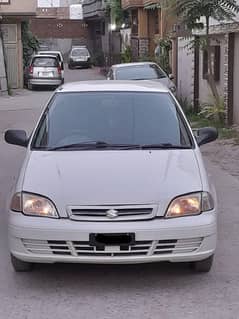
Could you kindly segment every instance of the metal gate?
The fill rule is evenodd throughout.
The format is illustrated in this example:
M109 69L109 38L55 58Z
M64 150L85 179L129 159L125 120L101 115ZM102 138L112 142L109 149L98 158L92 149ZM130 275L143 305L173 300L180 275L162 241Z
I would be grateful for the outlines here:
M7 68L8 82L10 87L13 88L18 88L18 72L19 74L18 65L18 60L17 39L17 24L2 24L1 26L3 35L4 45L6 58Z

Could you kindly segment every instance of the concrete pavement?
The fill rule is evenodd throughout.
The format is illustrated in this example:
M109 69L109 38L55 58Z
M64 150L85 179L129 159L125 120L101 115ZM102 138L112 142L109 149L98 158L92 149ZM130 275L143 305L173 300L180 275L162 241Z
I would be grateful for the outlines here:
M24 156L24 149L5 144L3 140L3 131L8 128L22 128L30 132L33 127L42 106L52 92L37 91L33 92L26 91L23 95L11 98L11 105L0 97L0 319L46 319L50 318L79 319L120 319L124 318L161 319L239 319L239 278L238 274L239 258L238 230L239 226L238 210L239 204L239 180L207 161L207 167L214 180L217 188L220 208L219 217L219 236L217 252L213 269L209 274L194 274L183 264L159 264L120 266L86 265L38 265L33 273L14 273L11 267L7 247L7 223L6 200L15 181ZM95 76L93 71L83 70L90 72L84 74L91 78Z

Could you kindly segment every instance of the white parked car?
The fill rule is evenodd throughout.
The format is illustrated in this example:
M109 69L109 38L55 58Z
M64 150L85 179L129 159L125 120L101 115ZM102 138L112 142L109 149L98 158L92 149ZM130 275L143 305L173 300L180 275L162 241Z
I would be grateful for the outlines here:
M168 75L164 72L162 68L157 64L152 62L137 62L135 63L125 63L113 65L110 69L107 76L107 80L148 80L152 81L159 82L169 88L173 94L176 94L176 87L172 80L174 79L172 74Z
M34 263L74 262L79 263L141 263L166 261L175 262L189 262L198 271L210 271L216 246L217 230L217 216L216 193L207 175L198 146L217 139L217 131L212 128L199 129L196 139L179 105L170 90L159 84L151 82L92 81L66 84L57 90L46 106L31 136L27 137L25 131L10 130L5 133L5 142L26 147L27 153L11 202L9 214L9 227L10 249L13 267L18 271L29 271Z

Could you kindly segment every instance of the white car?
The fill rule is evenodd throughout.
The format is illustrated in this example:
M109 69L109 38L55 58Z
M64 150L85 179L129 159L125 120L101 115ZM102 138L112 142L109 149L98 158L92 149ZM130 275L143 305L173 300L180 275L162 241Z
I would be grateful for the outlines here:
M86 46L79 46L77 47L72 47L72 48L69 55L68 62L68 68L71 69L75 68L76 67L85 67L90 68L92 65L91 56L89 51Z
M141 263L166 261L175 262L189 262L198 271L210 271L216 246L217 230L217 207L215 190L207 175L200 152L199 146L217 139L217 131L212 128L199 129L196 139L179 105L170 90L161 85L150 82L92 81L66 84L57 90L46 106L31 136L27 137L25 131L8 130L5 134L5 142L26 147L26 157L11 201L9 215L9 227L10 249L13 267L18 271L29 271L34 263L55 263L59 262L86 263Z
M169 88L174 95L177 90L175 85L172 80L174 79L172 74L168 75L164 72L162 68L157 64L152 62L137 62L135 63L125 63L112 65L107 75L107 80L148 80L152 81L159 82Z

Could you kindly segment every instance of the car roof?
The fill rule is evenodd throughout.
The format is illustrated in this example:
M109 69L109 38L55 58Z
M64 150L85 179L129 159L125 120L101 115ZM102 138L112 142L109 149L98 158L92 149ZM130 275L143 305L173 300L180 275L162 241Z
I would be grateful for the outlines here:
M122 92L120 91L127 92L158 92L165 93L169 92L169 89L161 83L152 81L126 81L114 80L110 81L106 80L99 80L97 81L83 81L77 82L67 83L58 88L57 92L100 92L113 91Z
M74 45L73 44L72 49L75 48L86 48L86 45Z
M54 54L58 54L62 55L60 51L46 50L40 50L39 49L38 54L40 53L44 53L44 55L47 54L52 54L50 53Z
M154 62L135 62L131 63L125 63L112 65L112 68L122 68L126 67L141 66L148 65L157 64Z
M32 59L37 57L40 58L44 58L48 57L56 59L58 58L54 55L48 54L40 55L42 54L36 54L32 56Z
M76 46L78 47L73 47L72 46L71 51L80 49L84 49L88 51L89 51L87 47L85 46Z

